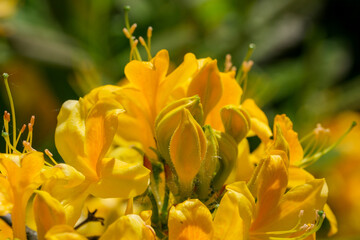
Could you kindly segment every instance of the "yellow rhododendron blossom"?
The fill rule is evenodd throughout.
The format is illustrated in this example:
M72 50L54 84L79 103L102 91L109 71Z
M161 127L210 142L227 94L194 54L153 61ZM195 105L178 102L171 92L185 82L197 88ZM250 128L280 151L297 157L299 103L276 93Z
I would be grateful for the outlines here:
M103 100L96 103L91 107L80 99L80 101L69 101L65 102L59 113L58 120L58 124L55 136L55 142L58 149L65 162L76 169L72 170L67 167L58 169L66 172L64 176L59 176L53 179L52 183L46 183L45 188L65 206L67 214L67 222L71 225L75 223L80 214L82 205L86 197L90 193L99 197L116 197L127 198L136 196L144 192L147 187L149 179L149 170L143 166L142 156L135 150L127 148L121 150L117 158L107 157L106 156L118 127L118 116L122 111L116 108L114 110L114 105ZM69 182L73 187L63 188L58 182L64 177L65 181ZM76 181L72 185L70 181ZM65 175L70 172L71 174Z
M244 182L237 182L226 187L227 191L222 198L213 220L210 212L207 207L198 200L188 200L171 208L169 215L169 239L181 239L185 240L196 239L217 239L221 240L240 239L260 239L283 238L299 237L299 239L304 239L310 236L321 224L323 220L324 216L317 216L316 210L322 210L326 201L327 195L327 186L324 180L314 180L294 188L285 193L287 185L287 169L282 156L278 155L271 155L261 163L256 182L256 200ZM304 226L310 226L306 231Z
M12 206L11 212L13 225L13 236L22 239L26 239L25 226L25 220L26 206L34 190L38 188L42 182L40 176L40 172L44 165L44 161L43 154L38 152L33 152L26 154L19 155L11 154L0 154L0 164L2 167L2 172L7 178L0 177L2 183L6 181L8 183L4 184L6 192L2 192L1 195L6 195L6 201L12 201L3 204L9 209Z
M55 139L56 145L65 162L72 166L84 175L89 184L89 191L96 196L103 197L119 197L126 198L135 196L144 192L148 184L149 171L142 165L142 160L141 155L137 154L135 150L127 149L124 153L123 159L107 158L105 156L112 142L118 126L118 116L122 110L114 109L112 105L104 101L97 102L87 113L85 110L81 100L79 101L69 101L65 102L59 113L58 120L58 125L56 130Z

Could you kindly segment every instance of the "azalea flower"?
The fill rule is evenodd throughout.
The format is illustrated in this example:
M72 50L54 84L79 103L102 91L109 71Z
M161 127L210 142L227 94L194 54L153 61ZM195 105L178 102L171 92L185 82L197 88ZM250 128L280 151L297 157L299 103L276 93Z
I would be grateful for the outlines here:
M287 186L288 174L286 164L287 158L281 153L281 155L272 155L263 160L262 164L258 168L258 174L254 175L256 183L254 188L255 196L251 192L245 182L237 182L226 187L227 191L221 200L218 208L214 213L214 219L208 208L198 200L194 199L188 200L171 208L169 214L169 239L233 239L303 239L311 235L320 227L324 217L322 213L314 210L322 210L326 201L327 195L327 185L323 179L311 181L297 187L291 189L285 193Z
M65 171L71 168L60 165L60 170L64 170L65 176L56 177L48 183L44 184L44 188L51 192L55 192L59 199L69 206L76 202L83 203L84 199L89 193L99 197L116 197L127 198L136 196L144 192L147 187L149 179L149 170L144 167L142 163L142 156L135 150L127 148L121 149L116 158L114 157L105 157L111 145L118 126L118 118L122 111L115 106L111 102L104 100L98 100L93 97L98 95L90 94L89 97L75 101L68 101L63 104L58 117L58 124L55 135L55 142L60 154L66 163L74 168L69 171ZM80 178L83 174L83 181L76 181L77 185L70 184L76 189L63 188L59 183L59 180L71 181ZM81 210L71 206L69 210L77 212L69 215L79 216ZM70 217L74 220L78 217ZM91 105L92 101L97 103Z

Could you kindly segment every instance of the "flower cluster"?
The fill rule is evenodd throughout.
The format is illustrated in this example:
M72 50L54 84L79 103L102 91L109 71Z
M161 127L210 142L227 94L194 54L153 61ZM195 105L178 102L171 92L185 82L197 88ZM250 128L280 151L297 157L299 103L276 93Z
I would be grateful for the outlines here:
M55 145L65 163L56 162L49 151L44 151L51 161L46 161L43 154L32 147L33 116L28 126L28 138L23 142L24 151L16 150L19 140L26 126L17 134L14 106L5 73L4 77L12 107L13 132L9 130L10 113L4 112L4 129L2 134L6 142L6 152L0 154L0 238L25 240L35 236L40 240L91 239L181 239L185 240L198 239L314 239L326 216L331 226L329 234L336 233L336 220L326 202L328 193L327 185L324 179L316 179L304 169L330 150L335 144L328 146L329 132L320 126L300 141L290 119L285 115L276 115L272 129L264 113L251 98L244 99L242 84L251 68L253 62L245 60L237 76L229 58L224 73L218 69L217 61L210 58L198 59L191 53L185 55L184 60L176 69L169 71L169 53L163 49L152 58L150 51L151 28L148 32L149 41L140 40L148 52L149 61L141 61L136 47L137 41L132 36L135 27L128 27L124 31L132 47L130 61L125 68L127 83L121 86L108 85L97 88L78 100L67 100L60 109L55 135ZM250 151L248 138L256 136L261 141L254 151ZM34 221L37 234L25 225ZM81 216L85 205L89 208L87 217ZM27 206L31 206L33 214L27 213ZM122 213L121 205L127 205Z

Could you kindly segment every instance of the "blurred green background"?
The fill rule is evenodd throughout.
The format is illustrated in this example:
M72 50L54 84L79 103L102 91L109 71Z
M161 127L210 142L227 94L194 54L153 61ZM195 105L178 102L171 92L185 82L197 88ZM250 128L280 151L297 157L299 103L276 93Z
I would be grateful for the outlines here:
M124 25L124 5L131 5L130 22L139 24L134 36L146 36L147 26L153 26L152 51L153 56L160 49L168 49L174 66L182 62L185 53L194 52L198 58L209 57L218 59L219 69L223 69L226 54L232 54L234 65L239 66L245 56L249 43L256 43L256 49L252 57L255 63L250 75L246 95L255 99L268 115L271 124L275 114L285 113L293 120L295 130L304 135L314 127L316 123L330 120L340 112L347 110L360 111L360 41L358 24L360 23L360 1L354 0L271 0L240 1L236 0L150 0L62 0L0 0L0 71L9 73L11 87L15 101L18 124L28 122L32 114L36 115L34 139L34 147L39 150L49 148L59 160L53 141L57 113L65 100L78 98L97 86L105 84L117 84L124 76L123 68L129 60L129 44L122 32ZM336 152L313 166L312 171L321 176L325 172L321 170ZM0 108L1 112L10 109L3 85L1 89ZM360 229L352 229L341 232L341 236L356 236Z

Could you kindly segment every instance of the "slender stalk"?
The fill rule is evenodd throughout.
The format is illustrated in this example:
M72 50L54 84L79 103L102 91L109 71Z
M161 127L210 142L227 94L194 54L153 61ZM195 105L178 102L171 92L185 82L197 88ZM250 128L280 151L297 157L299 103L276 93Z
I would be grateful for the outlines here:
M13 127L13 146L16 147L16 120L14 104L12 96L8 82L8 77L10 76L6 73L3 73L3 76L7 93L8 95L10 104L12 117Z

